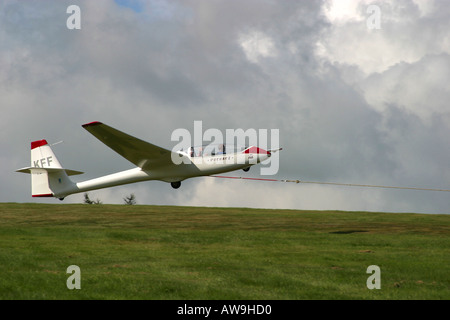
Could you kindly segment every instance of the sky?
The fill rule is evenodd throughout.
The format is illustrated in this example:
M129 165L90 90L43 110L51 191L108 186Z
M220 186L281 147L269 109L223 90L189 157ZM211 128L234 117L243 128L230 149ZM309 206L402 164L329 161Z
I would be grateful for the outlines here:
M0 3L0 125L1 139L0 202L61 203L56 199L32 199L30 176L14 171L30 164L30 141L47 139L53 150L64 167L86 173L72 178L77 182L132 168L132 164L104 145L80 126L86 122L100 121L139 138L170 150L177 143L170 140L172 132L179 128L193 130L195 121L202 121L203 129L278 129L281 150L278 174L264 178L430 188L450 189L450 7L446 0L345 1L341 0L273 1L250 0L118 1L23 1L5 0ZM219 179L205 177L184 180L180 189L174 190L167 182L151 181L89 192L90 198L119 205L125 196L134 193L138 204L205 206L434 213L450 213L450 196L448 192L438 192ZM67 29L70 4L80 7L80 29ZM249 173L235 172L236 176L261 177L259 167L253 166ZM63 203L83 203L83 194L67 196Z

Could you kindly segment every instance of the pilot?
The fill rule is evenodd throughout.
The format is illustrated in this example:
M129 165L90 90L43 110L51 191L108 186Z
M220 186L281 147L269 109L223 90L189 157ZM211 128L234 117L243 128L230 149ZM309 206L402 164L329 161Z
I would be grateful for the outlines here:
M203 148L201 147L198 148L197 156L200 157L201 157L203 152Z

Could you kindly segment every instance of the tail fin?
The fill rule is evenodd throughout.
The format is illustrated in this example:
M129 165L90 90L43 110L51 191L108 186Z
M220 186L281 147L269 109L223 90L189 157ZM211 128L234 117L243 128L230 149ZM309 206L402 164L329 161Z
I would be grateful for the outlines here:
M74 184L68 176L84 173L79 171L64 169L61 165L46 140L31 141L31 166L17 170L17 172L27 173L31 173L32 193L32 197L55 197L64 198L65 194L72 189Z

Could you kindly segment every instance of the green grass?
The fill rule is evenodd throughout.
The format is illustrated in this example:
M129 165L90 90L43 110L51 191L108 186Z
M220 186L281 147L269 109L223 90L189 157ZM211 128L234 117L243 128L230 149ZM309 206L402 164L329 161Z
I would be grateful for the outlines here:
M217 208L161 206L16 204L0 203L0 299L450 299L450 215L437 215L394 213L270 210L242 208ZM70 290L66 287L67 269L72 264L81 268L81 290ZM381 269L381 290L368 290L366 268L371 265L378 265Z

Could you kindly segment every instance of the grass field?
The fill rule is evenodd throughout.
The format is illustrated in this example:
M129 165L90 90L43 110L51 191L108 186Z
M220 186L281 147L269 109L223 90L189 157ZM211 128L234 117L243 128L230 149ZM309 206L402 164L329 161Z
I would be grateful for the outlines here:
M302 299L450 299L450 215L438 215L394 213L271 210L240 208L215 208L193 207L60 204L56 205L2 203L0 207L0 299ZM366 268L371 265L378 265L381 271L381 289L368 290ZM81 271L81 290L69 290L66 285L69 275L66 270L69 265L78 265Z

